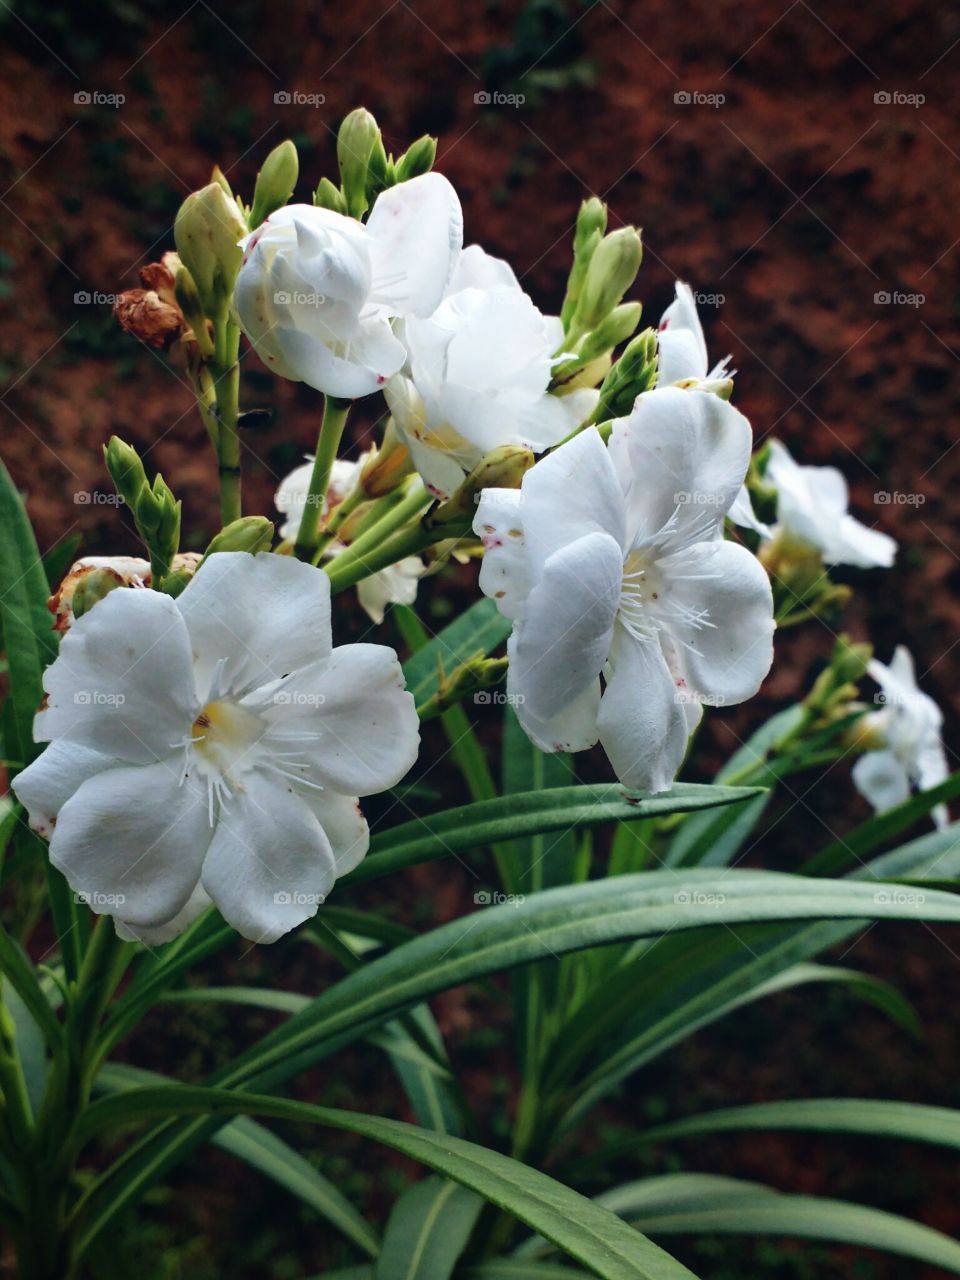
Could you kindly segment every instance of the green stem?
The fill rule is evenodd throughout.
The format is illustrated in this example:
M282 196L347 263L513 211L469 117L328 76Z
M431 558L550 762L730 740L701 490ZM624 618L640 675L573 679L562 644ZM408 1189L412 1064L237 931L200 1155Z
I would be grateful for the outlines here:
M224 527L241 517L241 485L240 444L238 430L239 408L239 364L238 359L240 335L239 326L225 313L215 323L215 349L212 372L216 411L221 523Z
M338 592L373 574L450 536L450 532L447 528L427 529L419 521L404 528L400 528L425 510L432 500L420 484L415 484L407 495L359 538L325 566L330 577L332 590Z
M333 464L337 456L351 402L326 397L313 467L310 479L308 492L300 522L295 549L295 553L301 560L312 560L317 546L319 521L324 506Z

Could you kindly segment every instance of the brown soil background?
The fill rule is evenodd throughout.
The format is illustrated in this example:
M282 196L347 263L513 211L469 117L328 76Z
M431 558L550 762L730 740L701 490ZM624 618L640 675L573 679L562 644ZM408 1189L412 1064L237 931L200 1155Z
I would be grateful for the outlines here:
M287 135L301 147L301 198L334 166L333 129L354 104L369 106L396 151L425 130L440 137L438 166L461 192L468 237L509 258L540 305L554 309L562 295L575 207L591 191L609 200L612 221L642 224L647 249L637 293L655 323L678 276L725 301L703 312L711 356L734 355L738 402L760 438L776 433L805 461L840 465L850 480L855 512L900 540L895 570L851 579L859 589L845 624L886 658L899 640L913 648L924 685L952 715L947 742L957 748L957 480L958 254L960 13L952 4L883 0L870 6L763 0L752 3L462 3L354 0L352 5L232 3L42 5L29 0L7 11L0 92L0 370L3 457L25 493L43 551L79 531L86 551L132 550L131 532L111 506L99 448L114 431L132 441L176 487L196 546L213 530L216 508L214 464L177 365L118 334L103 296L136 284L136 267L170 247L176 206L219 162L247 196L266 150ZM928 1039L915 1046L871 1012L821 998L783 997L691 1042L607 1113L608 1126L756 1098L855 1093L958 1105L957 936L892 925L872 931L845 959L898 981L923 1015ZM222 1158L199 1156L178 1175L178 1195L151 1208L157 1246L142 1243L145 1273L284 1277L341 1257L327 1232ZM681 1149L689 1166L884 1206L960 1234L955 1159L935 1149L775 1135ZM268 512L274 485L315 439L317 397L305 388L272 382L248 356L245 407L271 406L274 423L247 438L247 509ZM903 1261L811 1246L778 1250L740 1245L684 1253L702 1276L930 1277L941 1273ZM437 1008L493 1134L503 1133L510 1059L483 1035L505 1017L487 998L455 992ZM864 814L838 769L829 794L804 778L755 859L779 867ZM816 623L785 640L764 697L745 715L712 728L707 760L746 726L803 688L832 641ZM352 1050L340 1068L313 1072L309 1096L399 1114L403 1106L371 1051ZM171 1033L170 1014L156 1018L169 1050L136 1044L130 1056L161 1069L202 1068L220 1049L210 1015L181 1018ZM373 1213L384 1213L403 1166L368 1147L336 1141L332 1162L348 1181L348 1154L370 1175L357 1192ZM387 905L416 924L464 911L462 884L437 890L435 869L404 882L416 899ZM434 584L433 619L473 597L471 570ZM283 984L318 990L325 976L295 948L283 949ZM263 955L213 976L279 981ZM523 106L479 106L474 95L497 90L526 95ZM324 95L319 107L276 102L280 92ZM630 1162L602 1175L596 1187L640 1174ZM75 100L80 93L125 95L121 107ZM724 94L721 105L676 101L681 94ZM922 295L923 302L876 303L876 294ZM912 502L876 503L878 491L913 496ZM365 409L353 431L359 442L375 414ZM876 96L924 95L920 105Z

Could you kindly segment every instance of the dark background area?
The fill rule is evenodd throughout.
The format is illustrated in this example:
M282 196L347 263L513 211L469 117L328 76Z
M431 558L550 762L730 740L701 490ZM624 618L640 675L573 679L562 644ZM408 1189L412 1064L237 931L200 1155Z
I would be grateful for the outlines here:
M301 150L301 200L333 169L336 124L356 104L371 108L395 152L424 131L439 136L438 165L460 192L470 239L508 258L539 305L553 311L562 295L577 204L591 192L609 201L612 222L642 225L646 254L636 292L655 324L678 276L718 303L701 309L712 360L732 352L739 403L758 436L779 435L802 461L840 465L850 480L854 511L901 542L895 570L849 577L858 591L843 623L887 660L898 641L914 650L922 685L946 708L948 745L956 749L958 601L957 512L958 262L960 13L954 5L888 0L870 5L780 0L684 4L557 0L452 4L446 1L135 4L10 2L0 13L6 38L0 80L0 401L3 457L26 496L43 551L79 531L86 551L134 551L132 532L112 506L99 448L113 432L133 442L182 496L192 546L203 547L216 522L215 465L177 362L137 345L112 321L111 296L136 284L136 268L170 248L176 207L219 163L246 198L268 149L289 135ZM821 990L778 997L703 1033L627 1088L594 1129L597 1136L659 1117L763 1098L855 1094L958 1105L957 938L947 930L889 925L871 930L843 959L898 982L920 1011L927 1039L914 1043L872 1011ZM348 1257L334 1236L281 1193L208 1149L175 1174L172 1192L155 1194L140 1233L116 1244L144 1276L296 1278ZM680 1165L885 1207L960 1234L956 1159L936 1149L784 1134L687 1143L578 1177L579 1156L557 1171L587 1191ZM513 1080L506 999L474 988L436 1001L440 1023L493 1143L507 1135ZM251 353L244 359L244 407L271 406L273 424L246 437L246 509L269 513L276 482L314 443L319 399L310 389L271 380ZM941 1274L901 1260L826 1247L728 1241L677 1249L703 1277L890 1278ZM790 785L748 860L787 867L865 815L841 764L825 787L804 776ZM159 1009L129 1049L130 1060L186 1076L207 1070L263 1026L257 1014ZM735 716L717 716L704 741L707 771L750 725L804 690L831 647L830 627L815 623L780 639L777 664L759 700ZM294 1134L350 1196L381 1220L413 1166L350 1138ZM404 1103L379 1055L360 1046L309 1073L304 1094L329 1103L404 1115ZM336 972L311 946L292 941L254 952L236 946L210 977L319 991ZM419 927L469 910L470 885L441 865L416 870L364 899ZM434 627L475 596L474 568L455 568L421 593ZM447 759L429 777L449 800L459 784ZM359 445L377 410L363 405L352 426ZM476 99L495 94L524 96L520 106ZM352 611L342 632L364 628Z

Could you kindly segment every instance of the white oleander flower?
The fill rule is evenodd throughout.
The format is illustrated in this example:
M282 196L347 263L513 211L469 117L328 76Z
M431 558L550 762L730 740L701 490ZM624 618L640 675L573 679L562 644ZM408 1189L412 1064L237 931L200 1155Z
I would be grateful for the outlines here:
M420 579L426 571L427 566L420 556L408 556L357 583L357 593L360 605L377 626L384 621L386 609L390 604L412 605L416 599ZM286 518L280 529L281 538L295 541L308 499L313 462L312 457L292 471L281 483L274 498L275 506ZM340 502L352 489L371 451L367 451L356 460L337 459L333 465L322 514ZM344 549L344 544L335 541L326 551L331 559Z
M907 800L913 789L928 790L946 779L949 771L941 734L943 716L935 701L918 687L912 656L904 646L897 646L889 667L873 659L867 671L880 687L881 708L865 717L865 727L885 744L882 748L869 751L857 760L852 775L856 787L877 812L883 812ZM939 828L948 824L948 813L945 805L938 805L931 814Z
M630 416L615 423L607 449L595 429L589 427L526 473L520 490L486 489L481 496L474 527L486 547L479 584L514 624L509 644L508 689L527 735L544 751L583 750L600 741L622 783L633 789L656 792L670 787L704 703L735 704L755 694L772 661L773 607L769 578L750 551L722 538L723 521L743 480L750 456L751 432L745 417L709 391L668 387L641 394Z
M735 371L729 370L730 357L726 357L710 370L705 338L698 314L694 295L689 285L679 280L675 282L675 299L662 315L658 330L658 386L694 382L724 385L732 379Z
M849 496L846 480L835 467L800 466L781 442L770 441L768 460L764 478L777 492L777 522L772 532L775 536L779 528L819 552L827 566L843 564L864 568L889 567L893 564L897 548L895 540L882 532L865 526L848 512Z
M679 280L675 282L675 299L662 315L658 331L658 386L679 384L728 394L735 372L729 369L730 357L726 357L710 370L705 338L698 314L694 295L689 285ZM766 536L770 536L770 528L756 517L748 489L742 485L727 515L734 524Z
M428 489L437 497L448 498L486 454L501 445L514 444L540 452L558 443L587 416L598 399L596 390L575 391L567 395L550 394L549 387L563 333L559 319L543 315L520 286L508 264L471 245L462 254L446 297L429 318L408 317L402 330L409 357L405 370L391 379L384 390L393 418Z
M390 323L396 318L431 315L439 303L455 268L462 244L462 213L453 186L440 174L428 173L385 190L378 198L365 224L329 209L293 204L279 209L241 243L245 257L236 283L235 303L242 328L265 363L280 376L305 383L329 395L349 400L376 391L404 364L405 352Z
M50 837L50 858L94 910L114 916L121 935L159 942L177 933L211 900L234 929L253 941L273 941L315 913L336 880L364 858L370 836L356 799L394 786L417 759L419 721L394 650L365 643L332 648L329 580L325 572L285 556L236 552L211 555L177 599L149 589L116 589L72 625L44 679L47 706L35 717L35 738L51 743L12 783L36 830Z

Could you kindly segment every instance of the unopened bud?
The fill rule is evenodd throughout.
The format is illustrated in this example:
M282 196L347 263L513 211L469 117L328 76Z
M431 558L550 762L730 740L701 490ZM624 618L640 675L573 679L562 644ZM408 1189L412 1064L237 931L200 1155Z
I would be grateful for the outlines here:
M320 182L315 193L313 202L316 207L325 208L344 215L348 212L346 202L342 193L328 178L324 177Z
M371 162L379 169L379 155L383 150L379 127L372 114L363 107L354 110L344 120L337 135L337 156L347 213L356 218L361 217L371 203L368 197Z
M437 146L437 140L429 135L425 135L413 143L404 154L397 160L395 168L396 181L399 183L427 173L431 170L435 161Z
M594 422L601 423L629 414L637 397L654 386L657 378L657 339L654 329L647 329L632 339L603 381L598 404L593 417Z
M234 196L232 189L225 175L219 165L214 165L211 173L210 182L219 185L227 196L232 200Z
M129 445L114 435L104 448L105 462L118 494L122 497L131 510L135 510L141 491L148 486L143 465L136 451Z
M495 686L501 683L507 673L508 663L507 658L486 658L481 651L458 666L449 676L442 674L437 692L417 708L421 721L429 720L472 694Z
M229 524L214 537L205 552L204 559L218 552L246 552L253 554L269 550L272 544L274 535L274 525L268 518L257 516L247 516L238 519Z
M196 286L192 276L185 266L180 265L174 280L174 294L184 320L189 329L189 333L184 335L194 340L203 356L208 358L213 355L214 345Z
M636 302L621 304L613 309L605 318L584 340L579 353L585 364L612 350L621 343L627 341L635 332L642 316L642 304Z
M582 203L578 215L574 238L573 251L574 257L569 276L561 316L565 332L569 329L578 303L590 260L605 232L607 221L607 209L603 202L594 196Z
M296 184L299 171L297 148L291 140L286 140L270 152L257 178L252 206L249 217L249 229L254 230L275 211L288 203Z
M572 324L574 330L581 333L594 329L608 316L635 280L642 259L642 245L639 233L633 227L623 227L604 237L592 255Z
M359 483L365 495L371 498L381 497L394 491L413 468L409 450L399 437L394 422L390 418L380 447L372 450L361 471Z
M249 229L236 204L225 192L219 183L213 183L188 196L176 216L174 232L177 249L183 264L191 274L205 314L211 317L219 316L228 305L242 261L242 251L238 243Z
M529 450L517 445L506 445L490 451L466 478L458 490L445 502L440 505L423 521L428 528L437 528L452 525L470 528L475 513L478 496L483 489L488 487L519 488L524 475L535 462L534 454Z

